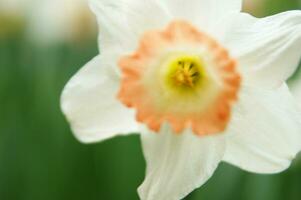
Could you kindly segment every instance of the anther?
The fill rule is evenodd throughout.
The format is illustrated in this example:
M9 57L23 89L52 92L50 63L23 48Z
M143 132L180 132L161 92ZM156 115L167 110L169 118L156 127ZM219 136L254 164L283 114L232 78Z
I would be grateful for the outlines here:
M185 66L185 62L181 61L178 62L179 66L181 66L183 69Z
M192 74L191 77L198 76L199 74L200 73L196 72Z

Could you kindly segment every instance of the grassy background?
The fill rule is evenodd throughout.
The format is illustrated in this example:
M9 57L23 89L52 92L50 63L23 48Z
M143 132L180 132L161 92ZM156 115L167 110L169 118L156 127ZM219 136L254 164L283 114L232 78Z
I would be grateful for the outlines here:
M0 40L0 200L97 200L101 199L108 200L138 199L136 188L143 181L145 165L138 136L119 137L98 144L84 145L77 142L70 132L69 127L59 109L59 101L60 93L64 85L74 73L97 53L96 40L86 41L82 43L53 45L46 48L34 45L26 40L21 32ZM222 164L211 179L202 187L191 194L185 199L236 200L301 200L301 161L296 160L289 170L277 175L254 175L240 170L227 164ZM261 16L275 13L291 9L300 9L295 0L268 0L267 4L256 14Z

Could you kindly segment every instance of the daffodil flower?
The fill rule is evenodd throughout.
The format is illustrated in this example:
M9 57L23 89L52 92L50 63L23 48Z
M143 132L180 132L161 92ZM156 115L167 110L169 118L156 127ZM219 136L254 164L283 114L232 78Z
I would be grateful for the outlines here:
M211 176L221 161L230 163L250 172L263 173L277 173L287 168L301 148L301 119L296 103L284 81L296 70L301 54L301 11L291 11L260 19L241 12L242 0L91 0L90 5L97 17L99 28L99 46L101 53L88 63L69 81L62 94L61 107L71 125L73 132L78 139L85 143L97 142L119 135L134 133L140 133L145 158L147 165L145 180L138 189L139 197L144 200L173 200L182 198L206 182Z

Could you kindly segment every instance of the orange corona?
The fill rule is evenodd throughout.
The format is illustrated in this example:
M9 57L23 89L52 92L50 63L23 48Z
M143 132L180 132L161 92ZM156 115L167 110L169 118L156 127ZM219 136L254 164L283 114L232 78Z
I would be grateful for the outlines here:
M138 49L131 55L123 56L118 63L122 73L122 78L120 90L118 94L118 99L125 105L136 109L138 122L144 123L152 130L157 132L163 123L168 123L176 133L180 133L186 128L191 128L196 135L204 135L213 134L221 132L226 128L231 116L231 108L233 104L237 99L237 94L241 83L241 79L236 67L236 62L220 44L208 35L199 31L192 25L184 21L174 21L168 25L167 30L159 31L152 31L146 32L142 37Z

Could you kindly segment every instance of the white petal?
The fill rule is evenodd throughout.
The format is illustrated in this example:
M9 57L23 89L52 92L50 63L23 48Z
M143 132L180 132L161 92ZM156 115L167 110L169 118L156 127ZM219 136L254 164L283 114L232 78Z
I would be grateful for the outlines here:
M296 69L301 57L300 45L301 47L301 11L291 11L260 19L255 18L247 14L234 15L231 19L225 21L224 24L227 24L225 32L222 39L224 43L231 51L232 55L238 59L241 69L246 75L246 79L252 81L248 84L255 84L268 87L279 87L287 78L291 76Z
M183 134L177 135L171 131L169 127L164 126L160 132L161 133L154 133L146 130L142 131L141 140L142 138L143 149L147 164L146 177L143 183L138 189L139 195L142 200L177 200L183 198L193 190L205 183L212 175L223 156L225 144L223 138L219 136L209 137L211 136L203 137L195 136L191 131L187 131Z
M142 1L138 0L90 0L91 4L91 9L93 10L97 17L100 30L99 37L100 48L106 50L104 49L108 47L117 49L121 48L127 51L133 50L137 45L139 38L145 31L154 29L161 28L166 25L170 18L169 17L163 6L161 6L160 0L146 0Z
M167 4L167 6L174 17L179 18L185 19L191 22L196 25L200 26L199 29L210 29L213 25L219 21L224 17L232 13L240 13L242 5L242 0L164 0Z
M106 49L111 48L116 49L114 50L120 49L121 51L130 47L134 45L133 44L134 38L127 23L127 21L124 10L122 6L124 0L113 0L115 1L107 0L90 0L90 7L96 16L99 27L99 47L102 51Z
M96 57L80 70L68 83L65 87L61 99L61 106L63 111L71 125L73 131L76 137L81 141L86 143L95 142L109 138L119 134L125 134L137 132L137 125L133 112L125 107L116 99L116 95L119 85L119 76L115 70L114 72L114 62L109 55L104 54Z
M135 39L138 41L140 36L146 31L157 29L161 29L165 27L172 19L168 12L162 3L161 0L124 0L123 5L124 3L124 11L127 18L127 22L131 30L131 34L133 34L137 37L139 37Z
M226 154L224 160L240 167L245 170L258 173L276 173L285 170L289 165L301 148L301 118L294 100L285 84L276 90L268 90L249 87L244 87L238 104L235 109L233 118L228 131Z

